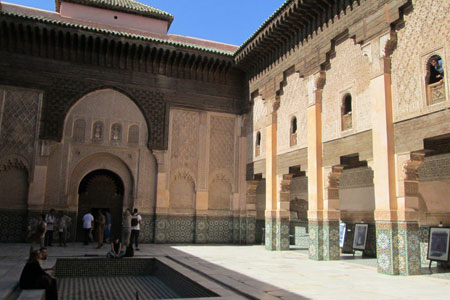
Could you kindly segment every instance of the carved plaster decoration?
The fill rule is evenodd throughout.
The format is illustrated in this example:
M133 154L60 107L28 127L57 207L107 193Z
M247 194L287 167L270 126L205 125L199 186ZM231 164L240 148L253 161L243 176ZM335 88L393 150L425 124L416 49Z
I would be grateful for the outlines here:
M372 44L370 43L367 44L362 46L361 48L363 55L363 56L367 57L370 64L372 63Z
M410 155L410 159L406 161L403 165L403 179L406 181L419 181L418 170L419 167L423 165L425 156L425 153L419 152L412 152Z
M253 118L254 124L256 124L265 117L267 116L267 109L265 105L265 102L261 96L259 96L255 98L255 101L253 107Z
M380 38L380 57L390 57L393 53L397 46L397 33L394 31L390 31L388 34L384 35Z
M190 171L186 169L178 169L172 177L170 182L172 183L178 180L186 180L193 183L195 188L196 184L196 180L194 178L194 177Z
M10 158L3 162L2 163L0 166L0 172L5 171L7 171L11 169L16 169L28 171L27 165L29 165L21 159L19 158Z

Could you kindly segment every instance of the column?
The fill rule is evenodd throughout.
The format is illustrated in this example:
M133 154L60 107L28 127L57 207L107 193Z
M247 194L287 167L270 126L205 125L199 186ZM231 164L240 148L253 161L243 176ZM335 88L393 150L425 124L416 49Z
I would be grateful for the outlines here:
M194 243L201 244L207 243L208 221L208 203L209 199L208 186L209 158L210 133L208 126L209 121L207 112L201 112L200 115L199 136L202 137L199 141L199 157L202 158L198 160L198 177L196 189L196 198L194 210L194 216L192 216L195 228L194 231Z
M157 193L156 197L155 220L156 224L154 225L155 235L154 243L166 243L167 239L166 236L166 232L168 228L168 222L167 218L170 198L169 200L168 173L168 151L159 151L153 150L153 153L156 159L157 163Z
M327 260L339 258L339 222L338 199L338 176L333 173L338 173L339 169L330 169L324 170L323 165L322 130L322 121L321 117L322 109L322 93L325 82L325 72L321 71L311 76L309 82L307 117L308 143L308 203L309 207L308 211L309 233L309 258L315 260Z
M321 232L318 233L323 236L322 246L322 251L321 255L323 260L336 260L340 259L339 234L339 222L340 218L339 203L339 179L343 172L343 166L334 166L330 168L326 168L324 173L327 177L323 179L324 185L323 216Z
M420 274L420 254L418 216L414 202L414 197L409 197L409 188L417 187L408 171L406 172L396 159L395 151L392 97L391 92L390 55L395 47L395 36L391 35L390 39L386 44L384 56L380 58L382 62L382 70L371 79L370 86L370 91L372 99L372 111L373 159L375 198L375 213L377 244L377 250L378 272L393 275L409 275ZM397 182L404 183L397 186Z
M278 202L278 184L279 180L277 177L277 110L279 106L279 98L272 102L271 111L268 117L266 129L266 200L265 223L265 245L267 250L284 250L289 248L289 224L288 213L281 211Z
M259 180L248 180L247 185L246 218L246 244L254 244L256 237L256 190L259 184Z

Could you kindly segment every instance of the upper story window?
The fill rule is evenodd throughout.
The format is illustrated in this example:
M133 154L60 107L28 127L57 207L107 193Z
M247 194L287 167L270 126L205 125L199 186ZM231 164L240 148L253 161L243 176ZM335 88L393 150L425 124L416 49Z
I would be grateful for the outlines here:
M92 138L93 140L98 142L103 140L103 123L100 121L96 121L98 122L95 122L93 127Z
M117 142L121 141L122 133L122 128L120 124L116 123L117 124L113 124L111 128L111 141L116 142Z
M131 144L138 144L139 142L139 128L137 125L133 125L129 128L128 139L128 143Z
M348 93L343 97L342 104L342 131L344 131L352 128L352 96Z
M439 55L434 55L429 58L427 65L427 73L425 81L427 89L427 96L428 104L430 105L445 101L444 73L443 60Z
M295 116L291 119L290 126L290 145L291 147L297 145L297 119Z
M261 151L261 133L258 131L256 135L255 150L255 156L259 156Z

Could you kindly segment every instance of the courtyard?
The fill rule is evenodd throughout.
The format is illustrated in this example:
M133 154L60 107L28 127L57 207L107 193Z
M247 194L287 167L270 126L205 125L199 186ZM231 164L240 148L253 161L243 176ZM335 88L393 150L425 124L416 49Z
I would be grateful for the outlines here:
M150 257L169 259L192 274L190 278L200 282L210 281L210 286L215 285L228 291L230 296L223 299L445 299L450 292L450 273L438 273L434 267L431 275L428 269L422 269L424 275L412 276L393 276L376 273L376 260L348 257L343 257L338 261L325 262L309 260L307 250L295 250L275 252L265 250L263 246L190 245L163 245L147 244L141 246L141 251L135 253L135 257L123 259L128 260ZM0 244L0 271L0 299L17 282L29 251L29 244ZM94 249L94 245L84 246L76 242L66 248L52 247L48 250L49 257L44 267L52 267L58 258L82 258L103 257L107 251L107 245L100 249ZM108 299L107 295L101 293L101 285L95 286L97 299ZM61 299L72 299L64 295L63 287L59 285L59 294Z

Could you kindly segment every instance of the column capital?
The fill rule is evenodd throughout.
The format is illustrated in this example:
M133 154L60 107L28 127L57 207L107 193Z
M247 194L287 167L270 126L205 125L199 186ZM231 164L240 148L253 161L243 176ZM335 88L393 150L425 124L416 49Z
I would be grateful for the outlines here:
M166 172L166 170L168 159L168 151L166 150L152 150L152 154L155 156L158 166L158 173Z

